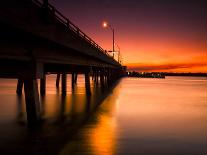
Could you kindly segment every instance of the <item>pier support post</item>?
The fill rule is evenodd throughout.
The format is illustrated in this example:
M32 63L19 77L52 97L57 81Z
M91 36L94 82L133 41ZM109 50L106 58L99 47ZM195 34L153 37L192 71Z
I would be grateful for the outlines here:
M100 83L99 82L99 70L96 70L96 84Z
M38 86L37 79L30 78L26 78L25 80L24 78L24 85L25 97L26 103L27 119L28 125L34 125L39 121L40 117L40 104L38 90Z
M94 68L93 73L93 80L95 83L96 79L96 70Z
M67 88L67 75L68 74L64 73L62 75L62 94L66 94Z
M100 72L100 81L101 85L101 89L103 92L105 88L104 77L104 71L103 68Z
M96 70L94 70L94 82L96 82L97 78Z
M109 88L111 84L111 79L112 81L111 76L111 71L108 67L107 72L107 84Z
M107 84L107 78L106 74L106 70L105 68L103 73L104 79L104 83L106 87Z
M74 83L77 84L78 73L75 73L75 76Z
M58 72L56 79L56 88L59 88L60 78L60 74Z
M94 68L92 71L92 80L94 80Z
M46 76L44 73L43 78L40 79L40 93L43 97L45 95L46 89Z
M100 71L98 69L97 72L97 78L96 82L98 85L99 81Z
M75 83L75 73L72 73L71 75L71 79L72 91L74 91Z
M16 93L19 95L23 94L22 93L23 83L23 79L19 78L17 82L17 86Z
M105 78L106 80L106 84L108 88L109 85L109 69L107 69L106 72Z
M91 95L90 83L90 79L89 72L86 72L85 75L85 83L86 93L87 95Z
M98 84L99 80L99 70L98 69L94 69L93 74L94 74L94 78L93 79L95 84Z

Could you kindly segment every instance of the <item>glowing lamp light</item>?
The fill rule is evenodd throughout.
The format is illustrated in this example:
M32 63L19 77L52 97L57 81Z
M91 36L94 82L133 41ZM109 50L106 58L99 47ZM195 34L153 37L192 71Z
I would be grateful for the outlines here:
M103 26L104 28L108 27L108 23L107 22L103 22Z

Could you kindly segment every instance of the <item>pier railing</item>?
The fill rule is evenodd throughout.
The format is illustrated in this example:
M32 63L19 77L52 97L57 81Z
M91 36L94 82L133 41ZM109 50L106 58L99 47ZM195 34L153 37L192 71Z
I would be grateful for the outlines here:
M108 54L106 50L105 50L100 46L92 39L81 30L73 23L59 11L52 5L50 3L44 4L43 0L32 0L34 3L40 7L48 7L46 8L50 10L48 11L51 11L57 20L60 22L75 33L80 37L89 43L95 48L103 53L109 57L114 58Z

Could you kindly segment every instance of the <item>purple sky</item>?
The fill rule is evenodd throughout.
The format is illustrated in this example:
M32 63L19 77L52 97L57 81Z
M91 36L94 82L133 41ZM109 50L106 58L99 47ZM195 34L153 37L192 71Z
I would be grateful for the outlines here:
M176 63L180 64L183 61L193 63L198 63L193 59L200 56L207 56L207 1L201 0L127 0L123 1L113 0L76 0L72 1L66 0L48 0L53 5L91 37L105 49L110 50L111 48L111 32L103 29L101 26L102 21L107 20L115 28L116 42L121 48L122 54L127 65L142 63L142 64L159 65L171 64L176 60L180 60ZM180 57L181 48L185 56ZM179 45L180 50L176 49ZM172 56L172 60L168 58Z

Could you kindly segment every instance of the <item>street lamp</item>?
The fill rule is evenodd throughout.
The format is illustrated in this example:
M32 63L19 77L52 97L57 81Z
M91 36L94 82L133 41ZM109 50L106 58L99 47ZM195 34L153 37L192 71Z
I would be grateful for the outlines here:
M114 56L114 51L115 53L114 44L114 29L109 23L105 22L103 22L103 27L105 28L109 27L112 31L113 37L113 58Z

